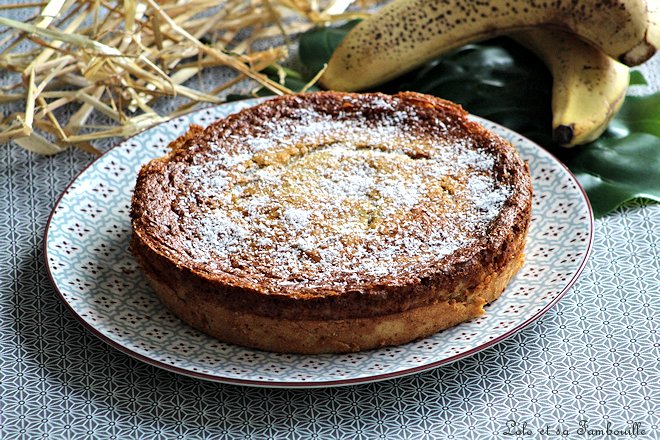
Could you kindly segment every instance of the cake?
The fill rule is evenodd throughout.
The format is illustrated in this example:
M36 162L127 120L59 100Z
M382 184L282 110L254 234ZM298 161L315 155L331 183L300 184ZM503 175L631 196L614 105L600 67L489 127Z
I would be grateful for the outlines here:
M342 353L400 344L422 338L484 314L484 306L496 300L522 265L531 209L532 190L528 167L510 143L471 120L460 106L438 98L410 92L393 95L320 92L278 97L221 119L204 128L196 126L170 144L171 152L141 167L134 191L131 210L132 228L131 250L151 285L166 307L191 326L222 341L267 351L296 353Z

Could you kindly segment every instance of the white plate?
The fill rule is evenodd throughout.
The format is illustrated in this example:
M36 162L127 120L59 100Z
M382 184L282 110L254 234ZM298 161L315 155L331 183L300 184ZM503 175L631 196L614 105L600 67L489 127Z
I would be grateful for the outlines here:
M142 164L165 153L165 145L186 131L190 123L203 125L254 104L256 100L247 100L199 111L164 123L129 139L110 150L81 172L65 191L54 208L46 228L45 253L50 277L61 298L76 317L96 335L118 349L148 363L182 374L221 382L263 386L306 387L352 384L380 380L419 372L471 355L513 334L538 318L563 296L579 275L588 257L593 237L592 212L586 196L574 177L562 164L539 146L509 130L483 119L474 118L513 143L530 166L534 185L533 216L527 246L527 262L498 301L487 308L487 315L419 341L400 346L344 355L290 355L262 352L219 342L187 326L166 310L149 288L128 249L131 230L129 211L136 175Z

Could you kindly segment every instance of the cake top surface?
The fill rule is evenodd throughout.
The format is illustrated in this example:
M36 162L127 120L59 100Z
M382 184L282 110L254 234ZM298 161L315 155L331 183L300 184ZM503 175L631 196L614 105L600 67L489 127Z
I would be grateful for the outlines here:
M134 223L162 253L197 271L275 292L285 290L342 290L369 284L391 284L412 282L436 270L446 270L458 260L469 258L497 233L496 222L506 222L506 208L518 190L522 162L509 144L467 119L465 113L453 104L411 93L398 95L319 93L275 99L213 124L205 130L192 130L187 137L179 140L170 156L152 162L141 171L134 201Z

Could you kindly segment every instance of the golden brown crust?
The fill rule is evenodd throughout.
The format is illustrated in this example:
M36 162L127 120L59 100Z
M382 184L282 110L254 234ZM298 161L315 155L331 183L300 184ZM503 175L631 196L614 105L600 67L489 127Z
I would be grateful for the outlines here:
M401 344L425 337L482 315L484 311L483 306L490 303L499 297L510 280L522 266L524 259L521 255L507 262L499 273L490 275L479 285L473 289L467 301L455 301L441 300L409 310L383 315L362 317L301 319L290 319L267 316L248 310L234 310L208 296L191 301L179 293L191 291L184 280L165 280L149 272L148 280L166 306L184 321L197 329L226 342L276 352L310 354L355 352L375 348Z
M397 316L413 319L425 310L447 311L438 304L452 304L456 320L439 314L431 328L447 328L443 323L457 323L475 316L477 309L463 305L493 277L506 272L506 283L512 274L512 262L521 261L531 208L531 185L527 167L510 144L467 118L461 107L440 99L414 93L402 93L391 97L379 94L347 94L325 92L278 98L218 121L204 130L196 127L173 143L171 153L144 166L138 177L131 211L133 226L132 251L167 305L194 326L229 341L257 347L253 339L225 335L220 328L224 319L215 325L195 311L214 308L255 320L257 316L266 322L306 322L316 329L322 321L328 325L365 320L387 320ZM218 154L226 154L231 158L249 151L248 172L291 163L327 146L352 142L359 148L372 141L359 138L359 132L371 130L371 136L380 134L375 127L391 124L393 118L400 125L393 133L397 142L385 137L377 139L367 148L380 150L366 158L372 161L380 160L379 151L390 153L404 147L408 159L426 158L435 154L433 148L451 150L452 145L467 141L466 155L474 151L492 158L494 164L487 170L494 183L493 190L505 187L507 197L498 203L495 210L473 225L474 234L446 255L410 258L403 262L393 259L390 274L364 271L356 276L346 268L329 269L318 261L324 257L303 249L308 278L298 274L299 282L281 279L275 269L244 250L228 256L224 265L208 259L195 259L186 222L199 213L187 207L184 195L199 192L186 178L188 170L195 167L217 169ZM266 139L275 122L285 126L293 121L303 124L300 114L310 108L330 121L366 121L360 130L316 131L284 148L270 144L263 150L249 150L244 139ZM444 227L461 237L467 233L451 231L452 225L425 221L423 201L408 211L416 213L405 219L407 228L420 227L422 237ZM261 348L279 351L345 351L334 345L313 349L309 344L280 346L267 343ZM458 174L442 190L453 194L453 186L467 182ZM376 346L363 337L364 341L347 344L352 350ZM420 323L419 334L411 339L429 334ZM443 198L437 200L450 200L450 195L424 194ZM396 217L381 217L389 222L399 221L400 213ZM406 342L395 338L380 338L378 345L384 340ZM465 174L486 172L470 168ZM389 167L389 157L378 166ZM456 312L462 307L470 309L469 313ZM209 203L198 196L193 202ZM314 284L315 277L325 281ZM353 157L341 156L345 162ZM346 246L351 252L358 248Z

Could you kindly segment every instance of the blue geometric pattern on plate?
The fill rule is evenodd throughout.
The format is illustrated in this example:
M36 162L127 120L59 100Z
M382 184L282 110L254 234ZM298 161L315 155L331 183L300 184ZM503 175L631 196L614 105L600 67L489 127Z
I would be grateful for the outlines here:
M53 210L46 232L45 249L47 264L52 281L66 305L95 334L115 347L139 359L175 372L222 382L267 386L298 387L339 385L379 380L418 372L473 354L512 334L542 315L569 289L584 266L593 240L593 219L587 199L575 179L560 162L534 143L503 127L479 118L473 118L513 143L530 166L534 191L533 214L526 251L526 263L498 301L487 307L486 315L422 340L399 346L352 354L311 356L267 353L220 342L187 326L163 307L149 287L128 249L131 230L129 214L133 187L140 166L150 160L163 155L169 142L186 131L190 123L204 125L254 104L258 99L231 103L195 112L161 124L123 142L95 161L79 175L65 191Z

